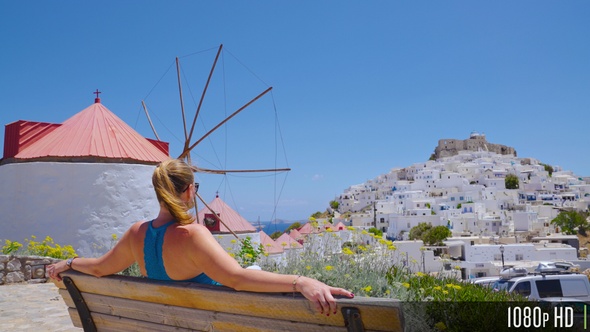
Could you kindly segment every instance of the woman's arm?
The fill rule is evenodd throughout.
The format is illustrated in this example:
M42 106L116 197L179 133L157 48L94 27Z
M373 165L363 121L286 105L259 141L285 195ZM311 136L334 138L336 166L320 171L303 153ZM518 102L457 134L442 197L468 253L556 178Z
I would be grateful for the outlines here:
M61 276L58 274L71 268L76 271L92 275L99 277L116 273L121 271L130 266L135 260L131 248L131 239L137 232L142 222L138 222L131 226L111 250L99 258L84 258L78 257L72 260L70 268L66 264L66 260L54 264L48 265L47 269L49 277L61 281Z
M209 277L229 287L239 290L259 292L298 292L314 303L319 312L329 315L331 312L336 313L336 305L333 295L341 295L353 298L354 294L344 289L332 287L312 278L295 275L286 275L257 270L244 269L223 249L208 230L201 225L194 225L189 229L190 241L186 241L190 247L185 252L194 253L191 257L192 261Z

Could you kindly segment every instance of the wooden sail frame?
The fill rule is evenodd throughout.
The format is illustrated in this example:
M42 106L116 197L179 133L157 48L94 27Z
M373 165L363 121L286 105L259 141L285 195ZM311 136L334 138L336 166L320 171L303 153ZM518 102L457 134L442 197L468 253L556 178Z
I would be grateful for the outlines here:
M287 172L291 170L290 168L249 169L217 170L198 167L192 165L190 153L197 145L227 122L272 90L272 86L266 89L220 122L197 140L191 144L197 119L200 113L203 103L205 97L222 50L224 45L221 44L218 49L203 90L189 131L187 127L180 74L180 62L178 57L175 59L177 72L177 77L184 133L185 140L182 153L176 158L181 159L185 159L195 173L219 174L236 173L282 172ZM201 201L208 210L212 212L213 216L229 230L231 234L241 241L235 232L228 227L212 208L207 205L200 194L196 193L194 200L195 211L198 211L197 204L197 197ZM150 118L145 104L142 100L143 107L155 135L159 139ZM200 223L197 212L197 223Z

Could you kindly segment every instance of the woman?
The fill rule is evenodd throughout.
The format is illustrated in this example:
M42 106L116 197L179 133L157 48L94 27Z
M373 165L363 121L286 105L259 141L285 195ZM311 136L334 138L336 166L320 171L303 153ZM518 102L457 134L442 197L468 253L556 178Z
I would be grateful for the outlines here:
M337 310L333 295L341 295L353 298L353 294L345 289L331 287L317 280L303 276L278 274L264 271L242 268L219 244L205 226L193 222L195 217L187 212L193 205L195 193L194 175L191 167L182 160L172 159L163 162L157 166L153 174L152 181L160 207L159 216L150 222L140 221L132 225L113 248L100 258L77 258L59 262L48 266L48 275L54 279L61 280L59 273L70 269L99 277L120 272L137 261L142 275L150 278L164 280L192 281L209 284L222 284L240 291L267 292L299 292L313 303L319 312L328 316Z

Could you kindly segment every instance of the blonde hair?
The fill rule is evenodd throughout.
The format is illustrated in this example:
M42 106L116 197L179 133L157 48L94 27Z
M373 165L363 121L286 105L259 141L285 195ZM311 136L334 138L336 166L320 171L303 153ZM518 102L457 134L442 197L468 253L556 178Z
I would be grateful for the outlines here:
M178 223L183 225L192 223L195 217L187 211L191 206L181 200L180 196L187 187L194 182L194 176L193 171L187 163L179 159L170 159L160 163L156 168L152 177L152 182L158 201L165 206Z

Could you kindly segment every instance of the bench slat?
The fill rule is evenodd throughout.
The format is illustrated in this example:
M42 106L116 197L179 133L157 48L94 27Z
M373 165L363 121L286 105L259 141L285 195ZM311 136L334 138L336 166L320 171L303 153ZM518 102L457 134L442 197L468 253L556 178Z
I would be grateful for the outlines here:
M83 293L84 299L90 310L94 319L94 313L110 315L136 320L145 321L166 326L185 328L194 330L205 331L213 327L215 331L236 331L237 327L252 329L258 331L275 331L279 330L294 331L316 331L320 332L337 331L346 331L345 327L326 326L297 322L276 320L232 314L205 311L194 309L159 304L142 302L87 293ZM74 302L66 290L60 290L60 294L69 307L74 308ZM79 321L79 317L76 311L76 316ZM95 321L97 328L99 324Z
M260 323L251 327L256 330L263 330L266 323L276 331L280 322L284 322L286 331L292 326L301 331L297 324L308 325L302 330L333 330L337 327L345 329L344 318L340 312L336 315L327 316L318 314L309 301L299 295L294 297L290 294L240 292L226 287L209 286L186 282L170 282L122 276L117 275L100 278L69 271L61 275L71 277L87 303L91 311L103 314L110 314L113 310L118 315L145 320L146 312L151 323L159 323L171 317L186 322L176 326L210 328L212 322L219 321L214 330L235 330L237 326L246 327L249 321ZM397 300L359 297L354 299L337 298L339 309L343 307L355 307L360 311L365 331L403 331L403 321L400 304ZM60 292L65 301L69 296L62 281L54 283L64 291ZM73 308L74 302L70 299L65 302ZM188 323L192 321L198 321L201 323Z

